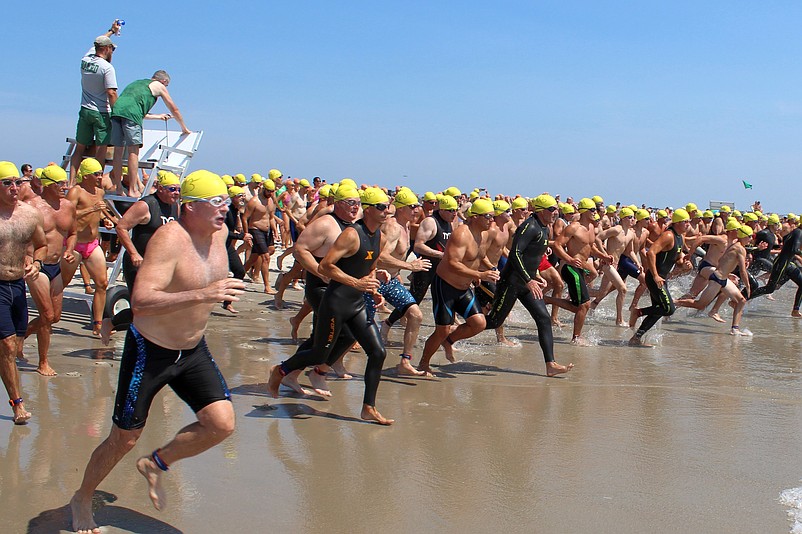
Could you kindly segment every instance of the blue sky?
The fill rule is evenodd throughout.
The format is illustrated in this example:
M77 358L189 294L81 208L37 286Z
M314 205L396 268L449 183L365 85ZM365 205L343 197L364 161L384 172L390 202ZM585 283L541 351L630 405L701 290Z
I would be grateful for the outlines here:
M80 98L79 62L83 53L116 16L127 20L114 57L120 87L164 67L173 77L170 89L191 130L204 129L204 140L192 166L222 173L265 173L273 166L292 176L338 180L344 177L387 186L404 183L420 193L453 185L466 189L484 185L493 192L533 196L545 190L579 197L600 194L607 201L667 206L727 199L744 208L757 198L774 211L802 211L802 202L787 191L797 191L802 165L802 101L800 94L801 3L788 1L766 2L577 2L552 0L524 2L237 2L166 2L146 13L52 2L6 3L3 66L7 76L0 93L2 159L39 166L64 154L66 136L73 136ZM752 191L742 189L742 178L755 185Z

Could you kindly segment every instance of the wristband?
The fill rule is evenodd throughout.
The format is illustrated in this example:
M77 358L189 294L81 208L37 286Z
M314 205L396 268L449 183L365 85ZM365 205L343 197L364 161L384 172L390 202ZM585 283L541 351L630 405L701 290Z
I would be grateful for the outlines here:
M34 259L32 263L38 263L39 265L39 270L42 270L43 266L43 261L39 259Z

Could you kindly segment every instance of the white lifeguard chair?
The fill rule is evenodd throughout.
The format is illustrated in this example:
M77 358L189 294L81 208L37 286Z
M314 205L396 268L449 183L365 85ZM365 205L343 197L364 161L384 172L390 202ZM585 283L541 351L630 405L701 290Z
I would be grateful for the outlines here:
M139 153L139 169L148 171L148 177L144 185L142 197L149 195L160 169L175 173L183 181L192 158L197 151L203 136L203 131L192 132L188 135L178 131L143 129L143 143ZM126 285L117 283L122 267L122 261L126 250L122 247L115 261L106 263L109 269L107 297L104 315L110 317L116 312L115 307L123 302L128 303L128 295ZM119 207L123 204L131 204L142 198L106 194L104 199L110 210L117 217L122 216ZM63 157L61 166L69 172L69 166L76 147L76 139L67 137L67 149ZM84 300L90 307L94 295L64 290L64 297ZM100 233L116 234L116 230L109 230L101 225ZM113 161L106 154L105 167L111 167ZM127 160L127 150L123 157L123 165ZM80 277L80 271L75 272Z

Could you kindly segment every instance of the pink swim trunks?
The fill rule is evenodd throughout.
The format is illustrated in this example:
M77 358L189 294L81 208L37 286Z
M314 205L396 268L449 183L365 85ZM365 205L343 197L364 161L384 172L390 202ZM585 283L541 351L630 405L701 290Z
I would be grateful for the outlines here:
M74 248L75 252L79 252L85 261L91 254L99 245L99 241L100 240L96 239L92 241L87 243L77 243Z

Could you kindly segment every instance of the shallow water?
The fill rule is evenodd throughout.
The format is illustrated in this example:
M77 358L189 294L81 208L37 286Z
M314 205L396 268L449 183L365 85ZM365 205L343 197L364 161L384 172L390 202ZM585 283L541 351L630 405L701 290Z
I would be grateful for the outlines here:
M788 532L794 526L787 513L798 501L779 502L782 490L799 486L802 478L802 372L800 368L802 322L789 317L791 289L783 287L774 303L763 298L751 304L742 324L756 334L751 339L729 336L729 327L705 318L688 318L683 309L649 336L653 349L627 348L630 330L613 326L612 295L585 326L594 347L570 346L570 315L560 315L566 326L555 331L557 361L577 365L566 378L547 379L534 328L522 307L514 310L506 334L521 341L519 347L497 347L491 331L461 344L455 365L436 354L437 379L397 378L392 371L401 348L391 342L377 402L380 411L398 422L387 429L359 421L365 355L351 352L345 364L358 376L352 381L332 381L333 398L285 396L275 401L264 396L267 369L293 353L287 318L295 312L300 292L288 291L289 311L275 312L252 284L236 318L214 312L206 338L233 392L238 429L223 445L175 465L165 479L169 503L165 512L155 512L147 498L145 484L133 465L136 458L157 448L194 417L170 391L157 397L141 441L99 488L97 520L112 532L302 531L307 532L490 532ZM8 408L0 419L0 510L5 532L56 532L69 526L64 506L79 483L90 452L108 433L123 335L116 335L114 348L104 349L82 326L88 320L80 304L71 302L54 338L52 364L62 375L47 380L26 369L22 374L24 397L35 418L27 427L12 427ZM426 306L423 335L431 332L432 319ZM390 339L400 341L401 329L394 329Z

